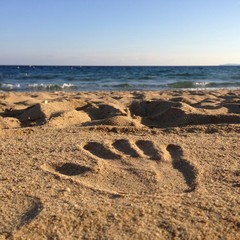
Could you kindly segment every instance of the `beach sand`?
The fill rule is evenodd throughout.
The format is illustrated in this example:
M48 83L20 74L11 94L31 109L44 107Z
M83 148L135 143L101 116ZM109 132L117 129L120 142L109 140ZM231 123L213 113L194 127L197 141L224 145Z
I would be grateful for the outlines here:
M240 90L227 90L205 91L197 91L107 92L30 92L26 93L14 92L0 92L0 239L177 239L240 239L240 97Z

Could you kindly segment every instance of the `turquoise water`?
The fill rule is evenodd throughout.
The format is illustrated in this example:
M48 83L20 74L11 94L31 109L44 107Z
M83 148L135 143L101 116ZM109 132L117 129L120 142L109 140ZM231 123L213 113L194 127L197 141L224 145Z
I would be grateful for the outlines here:
M87 66L0 66L0 90L3 91L88 91L111 90L153 90L176 89L199 89L240 88L240 66L198 66L190 67L186 66L180 67L171 66L167 67L115 67L111 66L107 67Z

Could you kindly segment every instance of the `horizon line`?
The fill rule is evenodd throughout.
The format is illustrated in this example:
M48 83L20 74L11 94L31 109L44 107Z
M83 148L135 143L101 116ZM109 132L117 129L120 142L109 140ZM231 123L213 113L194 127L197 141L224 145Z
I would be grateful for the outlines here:
M99 65L90 65L82 64L84 65L78 64L72 64L74 65L68 64L45 64L47 65L43 64L0 64L0 66L15 66L24 67L29 66L27 67L32 67L36 66L43 67L47 66L51 67L202 67L221 66L240 66L240 64L219 64L201 65Z

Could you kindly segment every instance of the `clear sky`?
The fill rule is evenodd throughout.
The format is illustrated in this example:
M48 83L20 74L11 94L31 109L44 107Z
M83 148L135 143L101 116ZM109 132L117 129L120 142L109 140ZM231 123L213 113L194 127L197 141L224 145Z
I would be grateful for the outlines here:
M20 0L0 0L0 64L55 65L215 65L227 63L240 63L240 0Z

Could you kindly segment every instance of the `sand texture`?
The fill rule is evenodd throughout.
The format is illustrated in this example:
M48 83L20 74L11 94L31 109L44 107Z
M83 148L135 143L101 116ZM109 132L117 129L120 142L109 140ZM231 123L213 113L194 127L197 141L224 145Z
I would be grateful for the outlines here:
M154 239L240 239L240 90L227 90L205 91L190 91L76 92L54 92L50 93L38 92L21 93L17 92L0 92L0 240L7 239Z

